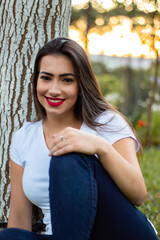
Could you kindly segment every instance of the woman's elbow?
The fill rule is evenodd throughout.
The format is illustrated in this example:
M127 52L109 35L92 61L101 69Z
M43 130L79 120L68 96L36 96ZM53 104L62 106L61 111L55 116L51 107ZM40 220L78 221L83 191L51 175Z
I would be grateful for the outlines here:
M136 199L135 197L135 201L134 205L137 206L141 206L144 202L147 196L147 192L146 188L138 194L137 195Z

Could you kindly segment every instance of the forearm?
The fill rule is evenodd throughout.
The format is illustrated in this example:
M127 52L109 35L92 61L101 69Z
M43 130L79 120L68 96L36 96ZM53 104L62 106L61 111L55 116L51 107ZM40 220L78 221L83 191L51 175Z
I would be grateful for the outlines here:
M30 231L32 231L32 217L27 215L22 214L24 213L19 213L12 211L10 211L8 222L7 228L17 228L24 229Z
M32 210L33 206L32 204L25 195L23 190L22 181L23 173L24 169L13 161L11 159L11 193L10 206L10 210L8 222L8 228L19 228L24 229L30 231L32 230Z
M103 166L105 170L109 173L113 180L126 197L135 205L141 205L143 202L147 194L145 185L143 177L140 171L123 157L111 146L104 140L102 144L102 141L98 151L98 155Z

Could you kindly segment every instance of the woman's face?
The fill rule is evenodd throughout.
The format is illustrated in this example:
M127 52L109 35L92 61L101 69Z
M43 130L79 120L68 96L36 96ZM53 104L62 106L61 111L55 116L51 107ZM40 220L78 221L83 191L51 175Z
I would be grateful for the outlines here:
M77 79L75 73L74 67L71 61L67 56L63 55L48 55L43 57L42 58L40 64L40 69L38 78L37 83L37 96L40 103L46 111L47 116L50 114L55 116L60 115L65 116L69 114L74 114L74 107L78 97L79 88Z

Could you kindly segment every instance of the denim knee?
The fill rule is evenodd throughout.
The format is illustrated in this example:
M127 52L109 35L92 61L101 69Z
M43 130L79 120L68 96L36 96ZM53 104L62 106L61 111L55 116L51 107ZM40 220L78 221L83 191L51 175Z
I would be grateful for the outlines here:
M92 167L91 164L94 158L94 156L87 155L80 153L71 153L60 156L52 156L51 160L50 165L56 165L61 170L63 169L65 171L72 171L72 167L83 167L84 169Z
M49 188L50 196L51 217L52 225L52 230L56 239L88 239L95 219L97 204L97 185L94 176L92 165L93 157L83 154L75 153L72 153L57 157L52 157L49 170L50 180ZM61 226L63 226L63 237L61 236L62 230Z
M49 235L39 234L28 231L22 229L14 228L10 228L0 231L0 240L54 240L53 236Z
M33 240L37 240L33 235L32 237L32 233L21 229L13 228L7 228L9 229L2 230L0 233L0 240L29 240L27 239Z

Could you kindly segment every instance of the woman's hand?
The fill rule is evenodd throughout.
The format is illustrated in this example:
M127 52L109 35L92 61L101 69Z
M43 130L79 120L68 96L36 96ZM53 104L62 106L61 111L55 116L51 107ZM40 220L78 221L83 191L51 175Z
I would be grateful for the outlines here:
M51 145L50 152L50 156L55 155L60 156L60 155L72 152L78 152L86 154L91 155L97 154L102 165L112 178L113 180L126 197L135 205L141 205L145 198L147 193L144 181L138 162L135 149L135 144L133 139L129 137L120 140L116 142L111 146L106 140L101 137L88 133L69 127L68 127L55 135L53 135L53 141Z
M50 150L50 155L57 155L55 156L61 155L72 152L79 152L90 155L98 154L100 145L103 143L104 143L104 139L95 135L81 131L77 129L69 127L68 127L55 135L53 135L53 142L52 146Z

